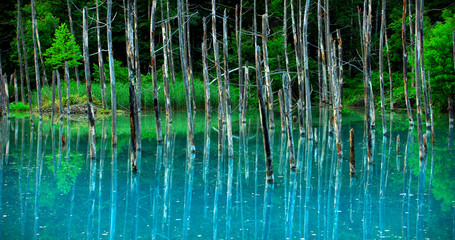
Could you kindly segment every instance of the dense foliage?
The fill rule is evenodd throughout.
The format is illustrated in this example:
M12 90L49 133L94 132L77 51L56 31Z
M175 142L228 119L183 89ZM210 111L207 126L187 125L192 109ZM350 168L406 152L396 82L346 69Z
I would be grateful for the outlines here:
M438 110L444 111L447 106L447 97L454 95L455 87L452 48L453 42L451 35L454 28L454 17L455 7L450 0L426 1L425 6L424 44L426 71L430 74L433 98L433 102ZM359 11L363 10L363 1L359 0L344 1L332 0L330 4L330 27L332 32L340 28L343 42L344 80L344 105L363 105L363 80L360 41ZM36 0L37 16L42 52L48 54L48 70L61 67L61 60L68 57L58 54L58 49L63 43L72 44L68 29L62 26L69 26L68 8L66 1ZM291 24L291 9L288 2L287 12L288 42L284 42L283 29L284 15L283 0L268 0L267 4L269 19L268 51L270 67L272 74L274 93L281 87L281 73L285 69L284 44L288 45L290 66L293 89L297 90L294 45ZM404 92L402 76L402 45L401 40L402 0L387 0L387 31L391 63L395 107L404 107ZM213 50L211 40L211 20L210 16L211 2L203 0L191 0L189 9L191 34L190 39L193 70L196 81L202 80L201 44L203 35L202 18L207 17L209 65L210 79L214 79L216 74L213 64ZM19 68L16 40L17 7L13 1L8 1L0 11L2 17L0 31L6 34L0 40L0 47L6 54L2 53L4 72L10 73ZM157 55L157 66L163 65L161 30L160 24L169 17L173 33L174 60L176 76L182 76L178 54L177 21L174 17L177 13L177 1L169 1L169 16L167 12L166 1L158 1L156 17L158 25L155 32ZM149 82L150 42L150 1L138 1L138 22L137 26L141 65L141 71L145 76L143 83ZM95 24L95 1L72 0L71 4L75 43L76 47L82 43L82 17L80 11L86 4L89 8L89 14L92 18L89 22L89 47L91 62L97 64L97 51ZM315 103L319 97L317 54L317 1L311 1L308 31L310 64L310 80L313 91L312 96ZM126 66L126 51L123 1L115 0L113 6L114 21L113 26L113 43L116 66ZM254 66L253 42L253 0L244 0L242 20L242 64L248 61L250 66ZM235 6L240 4L240 0L229 0L217 2L217 14L221 16L222 10L227 9L228 19L229 53L229 69L238 68L235 29ZM378 55L381 1L373 1L372 38L372 56L373 84L374 94L379 93ZM33 47L31 39L30 2L21 1L27 53L29 67L32 67ZM262 34L262 24L261 17L265 12L265 1L256 1L258 32ZM406 17L408 54L412 57L414 45L414 36L410 36L410 19ZM103 49L107 49L105 25L101 24L101 40ZM100 10L100 22L106 22L106 5L103 1ZM303 8L305 3L293 2L297 25L299 8ZM218 39L222 38L222 20L218 17L217 24ZM237 85L238 73L234 70L229 77L233 85ZM411 57L408 62L409 78L413 80L413 62ZM411 103L415 102L415 87L410 88ZM119 82L126 81L125 72L121 72L117 78ZM94 70L93 78L99 82L99 72ZM253 85L255 81L255 73L251 70L250 77ZM407 11L415 12L415 6L412 2ZM75 81L74 70L70 70L71 81ZM387 96L390 83L386 80L385 85ZM258 44L262 44L262 39L258 36ZM33 79L34 74L31 70L29 76ZM36 84L32 82L31 87L35 88ZM413 28L415 19L412 14ZM387 68L387 59L383 60ZM380 100L378 94L374 100ZM79 71L81 78L84 71ZM104 58L108 57L103 50ZM75 59L79 59L73 51ZM387 71L384 78L388 79ZM176 82L182 81L177 77ZM147 91L143 96L147 98Z
M76 43L73 36L68 29L65 23L62 23L55 33L54 41L51 47L47 49L45 55L47 58L46 62L50 65L55 69L64 68L65 62L68 62L69 67L73 67L82 64L78 60L82 59L80 48Z

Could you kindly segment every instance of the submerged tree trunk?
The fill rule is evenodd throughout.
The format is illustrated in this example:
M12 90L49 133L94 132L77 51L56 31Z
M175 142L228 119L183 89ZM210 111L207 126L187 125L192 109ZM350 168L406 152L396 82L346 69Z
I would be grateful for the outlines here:
M189 88L189 69L187 68L186 59L187 56L184 39L183 35L185 34L183 26L182 4L182 0L178 0L178 16L179 34L180 56L182 70L184 83L185 87L186 102L187 112L187 118L188 124L187 128L188 130L191 148L191 152L194 153L195 151L194 133L194 129L192 115L191 98Z
M160 112L158 98L157 74L156 71L156 62L157 64L155 53L155 41L154 36L155 38L156 12L156 2L158 1L153 1L151 11L150 35L150 45L151 63L151 67L153 83L153 101L155 110L156 126L157 142L160 143L162 142L161 121L160 116ZM138 61L138 56L136 56Z
M273 91L271 85L270 68L269 68L267 44L268 40L268 17L265 13L262 17L262 36L263 56L265 80L266 97L268 105L269 129L273 132L274 128L275 130L274 116L273 95Z
M134 0L133 7L133 13L134 19L133 17L134 25L133 31L134 37L134 65L136 77L136 86L137 108L138 114L140 114L142 110L142 96L141 92L142 88L140 62L139 48L138 35L138 26L137 28L138 23L137 16L138 12L137 5L137 0ZM138 130L138 149L141 149L141 126L139 121Z
M21 100L23 104L25 104L24 85L24 69L22 59L22 55L20 39L20 30L22 25L21 18L20 0L18 0L17 3L17 19L16 38L16 43L18 56L20 73L20 82L21 96Z
M385 107L384 88L384 75L383 71L384 71L383 57L384 37L385 39L384 34L386 30L386 18L385 14L386 8L386 0L382 0L381 22L380 38L379 53L379 61L380 81L380 85L381 105L382 121L383 135L386 135L387 131L385 112Z
M273 170L272 157L271 148L268 129L266 113L265 114L266 108L262 93L262 80L263 76L262 75L260 53L260 47L256 45L256 64L257 86L257 94L259 103L260 117L261 122L264 147L265 155L265 160L267 180L269 182L274 182Z
M35 2L34 0L31 0L32 16L32 33L34 50L34 54L35 72L36 82L38 101L39 116L40 122L42 119L42 113L41 92L41 87L40 74L38 58L37 36L36 37L37 30Z
M89 59L88 32L88 9L86 6L83 10L83 47L84 63L86 83L87 101L87 108L89 128L90 146L90 156L92 159L96 159L96 154L95 125L95 119L94 121L95 114L93 108L93 103L91 86L91 82L90 63ZM68 62L65 62L66 67Z
M117 145L117 122L116 113L117 109L116 102L116 92L115 81L116 83L115 75L114 58L113 54L112 33L112 0L107 0L107 37L108 45L109 67L110 78L111 94L111 100L112 122L112 145L115 146Z
M163 81L164 89L165 101L165 105L167 120L170 123L172 123L172 110L170 96L170 90L169 77L170 79L169 71L169 67L170 59L168 59L169 54L168 51L168 46L170 43L168 39L167 41L167 31L166 33L167 24L165 21L162 25L162 29L163 43L166 45L163 49L164 62L163 67Z
M75 36L73 25L72 17L72 13L70 4L70 0L67 0L67 4L69 20L70 30L72 35ZM74 68L75 72L75 76L76 78L78 91L79 91L80 85L79 71L78 66L75 66ZM75 37L74 40L75 41L76 41Z
M70 115L70 85L70 81L69 70L68 63L69 62L65 61L65 67L64 72L65 76L64 77L66 81L67 91L67 115Z
M25 74L26 78L27 85L28 99L30 111L29 110L30 116L30 121L33 126L33 119L32 115L33 111L31 97L30 77L29 76L28 66L27 55L24 30L22 23L22 16L20 4L20 0L18 0L17 4L18 6L18 11L20 26L21 37L22 43L22 48L24 55Z
M139 132L138 124L139 124L138 120L137 97L135 90L134 77L134 39L133 26L134 22L133 17L133 5L132 0L128 0L127 22L126 25L127 37L126 41L127 45L128 67L129 91L129 99L130 121L130 130L131 138L130 136L131 150L131 154L130 158L131 164L131 170L134 172L138 172L137 163L138 137L138 130Z
M289 81L290 81L289 73L288 72L284 74L283 75L283 85L285 104L285 113L286 125L288 140L289 161L291 170L295 171L295 160L294 149L293 136L292 132L293 130L292 123L291 104L290 106L291 96L289 95L290 89L290 85Z
M415 39L416 47L415 57L416 87L416 96L417 118L418 137L419 143L419 156L420 160L424 160L424 144L422 124L422 118L421 95L421 63L423 55L423 48L421 39L423 38L423 5L421 10L421 5L423 4L422 0L416 0L416 41Z
M62 95L61 82L60 75L58 70L56 70L57 79L58 89L59 106L59 119L62 120L63 116L63 112L62 99Z
M238 9L238 5L236 5L235 14L236 15L235 20L235 28L237 47L238 66L238 70L239 96L239 110L240 116L243 116L243 112L245 111L243 102L245 101L244 90L245 87L243 75L242 52L242 18L243 0L241 0L240 3L240 12Z
M303 50L304 64L305 86L306 108L307 130L307 135L310 140L313 138L312 125L311 102L311 97L310 93L311 93L310 87L309 70L308 63L309 59L308 55L308 42L307 37L308 21L309 9L310 1L308 0L306 2L304 14L303 31ZM341 46L341 39L340 41L340 48Z
M210 111L211 113L210 105L210 101L209 76L207 58L207 30L206 19L207 18L203 17L203 35L202 52L203 72L204 83L205 103L206 118L209 119L211 118Z
M365 97L365 114L366 122L367 148L367 155L369 164L373 164L372 147L372 135L371 130L372 126L371 111L371 102L370 97L371 99L370 93L371 94L370 88L371 82L371 64L370 47L370 43L371 21L365 20L368 22L364 22L365 29L364 34L365 44L364 48L365 54L365 67L366 71L364 91ZM365 0L364 7L364 11L369 11L368 12L368 16L371 16L371 0ZM368 10L367 10L366 6L368 1L369 5Z
M225 8L224 12L223 23L223 43L224 69L224 73L226 100L226 117L228 140L228 155L229 159L234 157L233 144L232 127L231 114L231 106L229 81L229 77L228 54L228 45L227 22L227 13Z
M214 55L214 59L216 71L218 86L218 127L219 131L218 138L218 146L219 150L221 150L223 145L222 140L222 136L221 131L223 128L224 115L223 112L225 108L224 109L223 92L223 87L221 81L221 74L219 56L219 52L217 39L216 26L216 17L215 4L215 0L212 0L212 31Z
M414 125L411 106L409 99L408 83L407 68L407 59L406 38L406 0L403 0L403 7L402 28L402 37L403 57L403 76L405 92L405 98L407 110L408 115L409 125L412 126Z
M100 77L101 98L102 105L103 109L107 109L106 95L105 74L104 65L104 61L102 51L101 41L100 34L101 27L100 26L99 10L100 6L98 0L96 0L96 26L97 38L98 58L98 62Z

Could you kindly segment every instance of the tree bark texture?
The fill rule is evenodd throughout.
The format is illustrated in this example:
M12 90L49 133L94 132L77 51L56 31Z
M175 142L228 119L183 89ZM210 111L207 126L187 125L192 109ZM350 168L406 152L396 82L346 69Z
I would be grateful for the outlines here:
M108 46L109 68L110 77L111 95L111 100L112 122L112 140L111 142L113 146L117 146L117 122L116 113L117 109L116 102L116 85L114 61L113 51L112 36L112 0L107 0L107 36Z
M95 118L94 120L95 114L93 108L93 102L91 86L91 81L90 64L89 57L88 34L88 9L86 6L83 10L83 47L84 63L86 83L87 101L87 108L88 118L90 142L90 155L91 159L96 159L96 150L95 129ZM68 69L67 62L65 62L65 68ZM67 81L69 82L69 78ZM68 70L67 73L68 76Z
M269 68L267 44L268 40L268 17L265 13L262 17L262 44L264 68L265 82L266 97L268 105L269 128L272 132L275 128L274 117L273 94L272 88L271 85L270 68Z
M158 89L156 63L157 63L156 59L155 50L155 36L156 14L156 7L157 1L155 0L152 4L151 14L150 35L150 45L151 63L151 67L153 83L153 101L154 105L156 122L156 126L157 142L161 143L163 139L162 138L161 124L160 113L158 98ZM139 60L138 56L136 56L137 60ZM136 39L136 44L137 42L137 37Z

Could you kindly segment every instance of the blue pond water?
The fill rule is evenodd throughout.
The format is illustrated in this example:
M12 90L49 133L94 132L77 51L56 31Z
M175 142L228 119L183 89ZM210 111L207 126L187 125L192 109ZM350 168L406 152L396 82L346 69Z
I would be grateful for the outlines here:
M406 115L394 114L392 123L388 117L388 131L384 138L378 121L374 135L374 165L367 165L362 113L352 110L343 110L343 158L337 158L334 136L329 133L329 110L313 112L313 126L317 132L317 142L298 137L298 127L294 129L294 141L297 171L290 171L286 135L282 135L278 118L272 138L275 184L267 184L261 130L253 114L244 126L234 119L234 158L227 158L227 140L222 151L218 151L216 112L208 124L200 111L196 116L196 154L187 153L186 122L185 114L176 113L172 126L163 122L164 141L162 145L156 144L154 118L146 112L142 117L142 150L139 156L139 172L133 175L130 170L129 121L127 117L119 117L119 142L116 148L111 147L110 118L99 118L96 122L96 160L89 159L87 121L76 117L58 122L52 127L49 119L31 126L28 118L1 119L0 149L2 158L0 169L0 239L261 239L376 239L381 238L428 239L453 239L455 223L454 205L455 195L455 161L451 132L446 115L435 119L435 145L429 143L425 162L419 162L417 128L409 130ZM356 176L350 176L349 139L350 128L355 130L355 146Z

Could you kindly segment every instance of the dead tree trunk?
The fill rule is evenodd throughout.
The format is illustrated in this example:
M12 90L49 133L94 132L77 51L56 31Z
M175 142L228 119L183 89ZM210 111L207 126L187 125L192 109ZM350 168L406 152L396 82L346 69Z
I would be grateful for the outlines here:
M226 100L226 117L228 141L228 155L229 159L234 157L233 144L232 127L231 112L231 106L229 81L229 77L228 54L228 44L227 21L227 13L225 8L224 12L223 23L223 46L224 68L224 73Z
M431 83L430 74L428 71L428 82L429 100L430 113L431 119L431 126L432 140L433 146L435 142L434 127L434 117L432 103L431 87Z
M308 21L309 9L310 1L308 0L306 2L304 14L303 29L303 50L304 64L305 86L306 108L307 131L308 137L311 140L313 137L312 128L312 124L311 101L311 95L309 73L308 60L309 62L308 51L308 42L307 37ZM341 48L341 38L339 41Z
M329 95L333 94L330 90L331 83L332 79L332 74L330 73L330 69L332 65L331 60L331 59L328 53L330 48L331 41L330 22L330 17L329 0L324 0L324 13L325 19L324 17L325 23L325 41L327 54L327 64L326 62L327 68L327 80L329 84L328 94L326 94L326 98L328 102L329 103L330 103L332 98Z
M169 77L170 79L169 70L169 65L170 59L168 59L169 54L168 51L168 46L170 43L168 39L167 41L167 24L165 21L162 26L162 30L163 42L165 45L163 49L164 62L163 67L163 81L164 89L165 101L165 105L167 120L170 123L172 123L172 110L170 96L170 92Z
M91 86L91 82L90 63L89 59L88 32L88 9L86 6L83 10L83 47L84 63L86 83L87 101L87 108L89 128L90 144L90 156L92 159L96 159L96 154L95 125L95 119L94 121L95 114L93 108L93 103ZM68 62L65 62L66 67ZM67 74L68 76L68 71Z
M281 130L282 133L285 133L286 131L285 124L286 126L285 119L285 109L284 111L285 106L284 105L283 94L282 90L279 90L278 94L280 110L280 114Z
M294 13L294 7L293 0L291 0L291 13L292 27L294 44L296 59L297 76L298 80L299 90L299 99L297 104L298 108L299 115L299 119L300 135L303 136L305 132L304 124L303 111L302 105L301 101L303 101L303 95L301 99L300 97L301 93L300 89L300 85L304 78L302 68L301 70L300 55L300 39L297 33L297 29L296 24Z
M107 102L106 101L106 91L105 78L104 61L102 51L101 41L100 34L101 28L100 26L99 9L101 7L98 0L96 0L96 26L97 38L98 58L98 62L100 77L101 98L102 104L103 109L106 109Z
M19 103L18 102L18 91L17 84L16 69L14 73L12 76L14 84L14 88L15 104Z
M130 159L131 163L131 168L133 172L137 172L137 152L140 148L138 145L138 139L139 135L138 133L139 129L138 125L139 123L138 118L137 97L135 89L134 70L134 30L133 23L134 25L133 12L133 5L132 0L128 0L127 16L127 20L126 24L127 28L127 41L128 68L129 90L129 99L130 121L130 130L131 138L130 136L131 146L131 155Z
M7 79L6 75L7 74L3 75L2 67L1 54L1 50L0 52L0 85L1 94L3 98L3 106L6 106L7 112L7 117L9 120L10 116L9 101L9 97L7 83ZM4 107L2 107L2 112L4 111Z
M180 56L182 70L185 89L186 100L187 112L188 130L191 148L191 152L194 153L195 151L194 133L194 129L192 115L191 98L189 88L189 74L186 62L186 56L187 56L184 39L183 35L185 34L183 26L182 0L178 0L178 16L179 34Z
M24 85L24 74L22 58L22 54L20 40L20 31L22 23L21 21L21 17L20 0L18 0L17 7L18 7L17 12L17 19L16 38L16 42L18 55L20 74L20 80L21 96L21 100L23 104L25 104Z
M249 84L249 77L248 60L245 64L244 79L244 91L243 95L244 97L243 108L244 110L242 116L242 123L246 123L246 115L248 103Z
M290 81L289 73L288 72L284 74L283 75L283 87L285 103L285 111L286 125L288 140L288 147L289 153L290 169L294 171L295 171L295 164L294 147L292 129L293 131L292 123L291 104L290 106L291 97L289 93L290 93L290 85L289 81Z
M389 81L390 103L390 109L392 112L393 108L393 91L392 74L390 58L390 54L389 50L388 41L387 33L385 30L385 40L387 55L388 67L389 77Z
M41 93L41 87L40 72L39 68L38 55L37 39L36 32L37 34L36 16L35 1L31 0L32 16L32 33L34 50L34 54L35 72L36 83L38 100L39 118L41 122L42 118L42 112Z
M355 155L355 146L354 133L354 129L351 129L350 132L350 174L351 176L355 176L356 172Z
M421 61L423 54L423 48L421 39L423 38L423 16L422 18L423 10L423 6L421 10L421 5L423 4L421 0L416 0L416 41L415 39L416 44L415 61L416 83L416 90L417 124L418 129L419 151L419 156L420 160L424 160L424 144L422 124L422 117L421 96Z
M339 29L337 29L338 47L338 55L336 59L334 59L334 62L337 63L338 71L337 78L334 78L334 82L338 82L336 84L336 88L334 88L334 92L336 92L336 98L333 99L336 101L336 118L334 119L336 123L335 125L337 129L336 132L336 140L337 154L340 158L341 157L343 156L342 147L342 124L341 119L342 89L343 75L342 52L342 41ZM335 45L333 48L333 53L335 50ZM337 69L334 69L335 73Z
M171 27L171 23L170 18L171 18L170 13L170 7L169 0L167 0L167 19L168 17L169 21L167 21L167 28L166 30L167 34L169 41L168 47L169 61L170 75L172 82L172 84L174 84L175 78L173 55L173 48Z
M112 145L115 146L117 145L117 122L116 113L117 109L116 102L116 89L115 85L116 81L115 77L114 58L113 54L112 35L112 0L107 0L107 37L108 45L109 67L110 78L111 94L111 100L112 122Z
M20 26L21 37L22 43L22 48L24 55L25 74L26 78L28 95L28 99L30 111L29 110L30 116L30 121L33 126L33 119L32 115L33 111L31 97L30 77L29 76L27 56L25 40L25 36L23 27L22 22L22 16L20 4L20 0L18 0L18 4L17 2L18 7L18 11Z
M386 30L386 18L385 14L386 8L386 0L382 0L381 22L380 38L379 53L379 61L380 81L380 85L381 105L382 121L383 135L385 136L387 132L386 120L385 113L385 107L384 86L384 69L383 58L384 38L384 34Z
M54 126L54 122L55 108L55 90L56 74L56 70L54 70L52 76L52 126Z
M69 70L68 63L69 62L65 61L65 67L64 72L65 76L64 77L66 81L67 91L67 115L70 115L70 85L70 81Z
M403 7L402 28L402 37L403 57L403 76L405 92L405 98L407 110L408 115L409 125L412 126L414 125L411 106L409 99L408 83L407 68L407 58L406 37L406 0L403 0Z
M269 120L269 128L272 132L275 128L274 117L273 94L271 84L270 71L268 59L268 52L267 48L268 36L268 17L265 13L262 17L262 41L264 69L265 79L266 91L267 95L266 96L269 110L268 114Z
M155 37L156 14L156 6L157 2L156 0L152 2L151 14L150 33L150 48L151 62L151 66L153 85L153 101L155 110L156 126L157 142L160 143L162 142L162 136L161 125L160 112L158 98L158 90L156 65L157 61L156 62L155 47L155 41L154 37ZM136 56L136 60L139 60L139 56ZM135 41L137 42L137 35Z
M366 124L367 146L367 155L369 164L373 164L372 151L372 135L371 130L372 126L371 111L371 102L370 97L371 99L370 93L371 94L370 88L371 82L371 65L370 46L370 42L371 22L367 20L364 23L365 28L364 33L365 44L364 48L365 54L365 70L366 68L365 77L364 91L365 97L365 112ZM369 2L368 12L368 16L371 16L371 0L365 0L364 7L364 11L367 11L367 2Z
M271 149L267 121L266 112L265 114L266 108L262 93L262 80L263 76L262 75L260 53L260 47L256 45L256 64L257 86L257 94L259 103L260 117L261 122L264 147L265 155L266 173L268 182L274 182L273 169Z
M222 136L221 132L223 128L224 114L223 112L225 108L224 109L223 91L223 87L221 81L221 74L219 58L219 52L217 39L216 26L216 17L215 4L215 0L212 0L212 33L214 53L214 58L217 77L218 85L218 127L219 131L218 138L218 147L220 151L221 151L223 143L222 142Z
M211 118L210 111L211 113L210 104L210 99L209 76L207 58L207 30L206 19L207 18L203 17L203 35L202 52L203 72L204 83L205 103L206 118L209 119Z
M416 74L420 74L421 76L421 80L424 99L425 117L426 127L427 131L431 126L430 111L428 95L428 91L427 87L425 70L424 59L423 34L423 9L424 1L422 0L422 1L416 0L420 2L419 6L420 6L419 12L420 18L415 20L420 22L421 28L419 29L420 33L420 37L419 41L421 41L416 45L420 48L419 51L417 51L420 55L419 63L420 65L420 73L416 72Z
M453 125L454 121L453 112L453 102L451 97L448 97L448 105L449 121L449 125Z
M241 51L242 47L242 18L243 0L241 0L240 3L240 13L238 10L238 5L236 5L235 16L236 14L235 21L235 26L236 38L237 46L238 68L238 75L239 81L238 79L239 87L239 110L240 116L243 116L243 111L245 111L243 101L245 101L244 90L245 87L243 75L242 55Z
M58 70L56 70L57 81L58 87L59 106L59 118L61 121L63 117L63 113L62 98L62 93L61 84L60 75Z
M191 94L193 106L193 109L196 110L195 91L193 76L193 70L192 63L191 50L190 29L190 19L189 4L189 0L186 0L186 5L185 3L186 9L186 16L184 19L185 25L184 23L183 27L185 31L184 38L184 40L186 43L185 47L188 49L186 49L187 55L187 62L189 82L191 85Z
M134 52L134 68L136 76L136 86L137 102L136 100L138 114L140 114L142 109L141 92L142 88L141 78L140 59L139 50L139 46L137 28L137 11L138 13L137 4L137 0L134 0L133 6L134 20L133 18L134 23L134 27L133 31L134 35L134 48L133 46ZM139 121L138 128L138 148L140 151L141 147L141 128L140 123ZM138 118L140 117L139 115Z
M73 25L72 17L72 13L71 9L70 0L67 0L68 13L69 19L70 30L72 35L75 36ZM80 84L79 71L78 66L76 66L74 67L75 73L75 75L77 83L78 90L79 92ZM75 39L74 37L74 41L76 41Z

